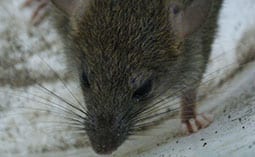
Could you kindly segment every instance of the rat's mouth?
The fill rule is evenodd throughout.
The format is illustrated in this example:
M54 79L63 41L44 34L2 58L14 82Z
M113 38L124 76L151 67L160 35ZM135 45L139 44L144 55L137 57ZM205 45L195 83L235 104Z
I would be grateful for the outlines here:
M118 147L125 141L121 141L121 142L115 138L108 138L110 137L106 138L98 138L96 141L95 137L91 137L95 139L90 140L91 145L93 149L97 154L104 155L109 155L111 154L118 149Z

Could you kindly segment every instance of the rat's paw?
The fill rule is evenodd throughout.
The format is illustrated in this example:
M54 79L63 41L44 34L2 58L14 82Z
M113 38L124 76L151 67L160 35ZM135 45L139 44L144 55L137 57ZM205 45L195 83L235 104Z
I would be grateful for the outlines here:
M41 23L46 16L49 11L49 6L50 0L27 0L23 3L22 7L26 7L30 6L33 2L37 2L38 4L37 3L37 7L33 12L33 13L31 17L31 21L33 25L37 25Z
M186 134L189 134L194 133L201 129L205 128L210 125L213 121L214 117L213 114L207 113L204 113L200 114L195 116L197 117L189 119L182 122L182 132Z

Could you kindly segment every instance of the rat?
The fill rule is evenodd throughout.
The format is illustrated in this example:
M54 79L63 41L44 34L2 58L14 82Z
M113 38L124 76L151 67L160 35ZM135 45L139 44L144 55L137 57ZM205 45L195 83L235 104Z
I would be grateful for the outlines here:
M219 13L223 0L82 0L43 0L44 5L52 3L54 23L65 46L66 54L66 58L68 62L68 66L76 71L86 104L86 118L84 118L84 127L94 151L99 154L110 154L116 150L127 140L129 136L134 134L142 121L143 117L156 106L161 104L154 104L153 101L159 97L167 96L171 93L173 94L181 93L180 117L183 128L187 133L193 133L208 126L213 120L213 115L210 113L197 113L196 108L196 102L197 90L207 65L215 32L217 27L217 21ZM146 115L147 119L151 115Z

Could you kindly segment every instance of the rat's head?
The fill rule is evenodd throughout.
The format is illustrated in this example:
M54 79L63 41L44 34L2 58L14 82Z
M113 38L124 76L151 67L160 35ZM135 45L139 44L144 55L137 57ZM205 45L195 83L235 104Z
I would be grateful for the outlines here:
M78 69L80 82L86 102L87 114L87 119L84 124L92 146L97 153L104 154L110 153L117 149L128 137L136 131L136 125L139 120L139 116L146 111L146 109L155 96L162 92L162 89L170 88L179 83L180 70L182 66L181 59L183 37L198 28L204 18L199 11L200 4L205 5L203 0L195 0L194 4L186 4L173 0L91 0L87 1L71 0L52 0L58 8L64 12L68 27L65 31L67 42L71 43L69 49L68 56ZM191 22L192 12L199 13L195 21ZM190 28L185 26L190 24Z

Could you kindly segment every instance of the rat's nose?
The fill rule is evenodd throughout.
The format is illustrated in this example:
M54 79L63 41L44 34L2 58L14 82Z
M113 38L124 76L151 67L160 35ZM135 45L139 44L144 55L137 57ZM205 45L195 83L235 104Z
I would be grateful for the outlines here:
M91 145L94 151L98 154L104 155L111 154L118 149L119 146L123 143L124 139L123 137L118 137L116 133L112 134L104 131L104 132L103 136L102 134L99 135L94 132L92 134L88 133L88 136L90 140Z
M95 118L93 119L95 119L91 125L91 127L86 131L90 141L92 147L96 153L101 154L110 154L118 149L118 148L127 138L128 132L128 128L125 121L121 118L118 118L118 116L114 115L107 114L107 116L101 116L101 115Z
M93 147L94 151L98 154L103 155L110 155L117 149L115 148L104 145L98 145L97 147Z

